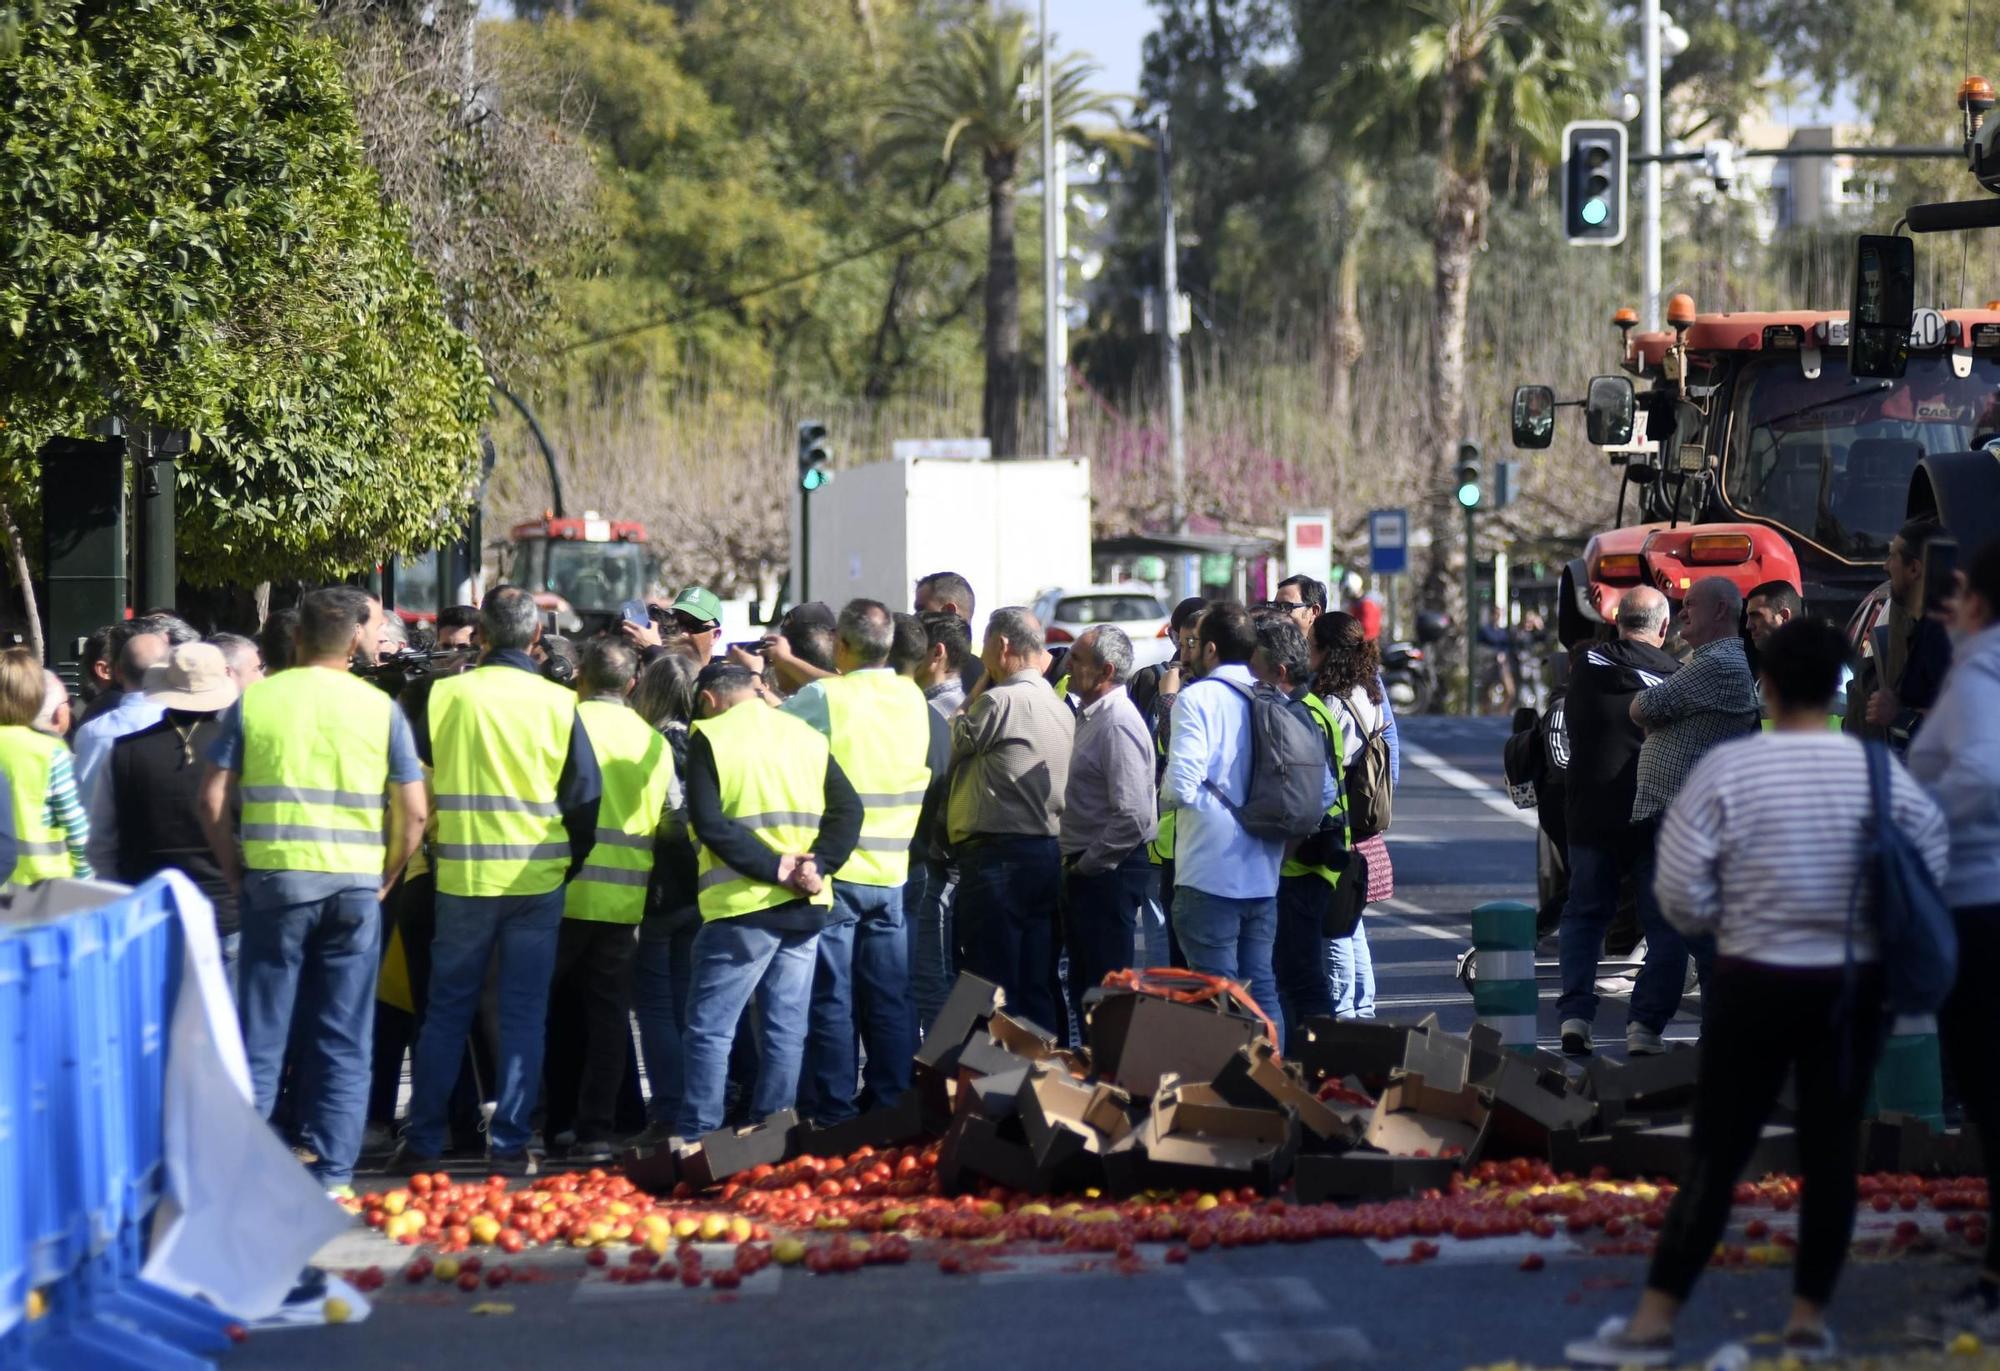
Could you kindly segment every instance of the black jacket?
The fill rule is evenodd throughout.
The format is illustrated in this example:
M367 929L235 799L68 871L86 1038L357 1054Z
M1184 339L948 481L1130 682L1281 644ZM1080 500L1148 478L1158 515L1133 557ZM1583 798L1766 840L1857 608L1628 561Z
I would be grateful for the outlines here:
M1611 843L1631 834L1638 757L1645 734L1628 716L1632 697L1676 671L1680 663L1659 647L1622 639L1579 644L1571 653L1571 682L1564 709L1570 751L1566 782L1566 817L1569 842Z
M134 885L167 868L182 870L213 904L219 932L225 936L239 929L238 898L230 891L199 822L198 794L208 752L221 728L218 714L171 711L156 724L117 740L111 751L103 783L110 786L117 827L116 870L99 874ZM193 726L185 744L180 732Z

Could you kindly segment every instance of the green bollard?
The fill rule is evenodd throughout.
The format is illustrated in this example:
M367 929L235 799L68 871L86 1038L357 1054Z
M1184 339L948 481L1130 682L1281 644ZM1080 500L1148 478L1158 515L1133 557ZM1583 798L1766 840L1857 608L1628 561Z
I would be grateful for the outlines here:
M1871 1117L1885 1113L1898 1113L1921 1119L1936 1131L1944 1129L1940 1051L1936 1020L1930 1015L1908 1015L1895 1018L1875 1072L1866 1113Z
M1519 901L1491 901L1472 909L1471 924L1475 954L1472 991L1477 1020L1498 1032L1505 1049L1532 1054L1537 1041L1538 993L1535 962L1536 909Z

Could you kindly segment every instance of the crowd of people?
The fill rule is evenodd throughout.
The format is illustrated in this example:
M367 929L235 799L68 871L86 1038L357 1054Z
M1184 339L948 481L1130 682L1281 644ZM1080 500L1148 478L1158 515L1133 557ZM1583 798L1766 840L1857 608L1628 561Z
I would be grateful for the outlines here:
M409 1173L472 1149L501 1171L528 1175L553 1148L574 1164L605 1161L626 1145L670 1146L789 1107L824 1126L903 1097L922 1035L961 970L996 982L1014 1011L1071 1043L1084 1033L1085 994L1115 971L1170 963L1239 983L1288 1034L1314 1014L1373 1016L1373 978L1360 909L1394 888L1381 831L1349 825L1350 776L1386 807L1396 741L1373 638L1306 576L1256 607L1190 598L1174 610L1170 659L1135 673L1135 645L1117 625L1099 625L1052 649L1031 612L1010 605L977 620L972 586L943 572L918 582L912 613L867 600L795 606L758 644L720 645L720 600L699 586L581 642L554 636L529 591L508 586L412 627L354 586L312 590L253 639L198 634L172 614L142 615L89 641L82 712L24 648L0 655L0 767L13 787L17 882L94 874L128 883L179 868L209 896L259 1108L329 1191L344 1190L365 1152ZM1259 700L1306 723L1323 766L1306 840L1287 842L1246 825Z
M1658 1054L1690 975L1702 986L1701 1054L1693 1117L1692 1162L1669 1209L1636 1310L1566 1349L1572 1362L1661 1366L1673 1360L1676 1317L1725 1230L1736 1185L1789 1081L1803 1190L1792 1300L1781 1332L1782 1355L1819 1363L1839 1352L1825 1315L1854 1227L1861 1122L1888 1031L1889 942L1879 931L1886 909L1921 897L1899 883L1922 884L1957 927L1957 984L1937 1016L1950 1083L1982 1145L1989 1175L2000 1165L2000 1075L1991 1061L1996 1011L1978 981L1996 945L1995 873L2000 854L2000 543L1983 549L1959 577L1947 612L1926 614L1922 550L1939 526L1920 519L1892 540L1884 624L1859 657L1838 627L1810 616L1796 585L1771 581L1745 594L1721 576L1687 587L1678 623L1686 660L1664 652L1670 605L1648 586L1625 592L1605 638L1574 645L1565 707L1568 897L1559 929L1561 1045L1574 1056L1591 1054L1598 960L1623 887L1635 896L1646 955L1632 989L1625 1045L1630 1055ZM2000 1335L2000 1236L1994 1237L1976 1280L1912 1321L1911 1333L1927 1339ZM1909 852L1911 867L1891 892L1878 856L1885 844Z

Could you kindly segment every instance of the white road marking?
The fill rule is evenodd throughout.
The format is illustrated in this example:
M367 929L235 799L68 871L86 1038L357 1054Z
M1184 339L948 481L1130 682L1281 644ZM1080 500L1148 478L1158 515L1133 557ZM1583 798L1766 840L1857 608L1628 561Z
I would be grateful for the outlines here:
M1459 1240L1447 1235L1426 1239L1367 1240L1365 1245L1384 1261L1408 1257L1414 1241L1428 1241L1437 1248L1437 1254L1428 1261L1452 1264L1518 1264L1522 1257L1536 1252L1551 1259L1589 1255L1584 1246L1560 1230L1555 1237L1544 1239L1530 1233L1514 1234L1471 1240Z
M1183 1287L1192 1303L1203 1315L1252 1312L1267 1315L1274 1312L1314 1313L1326 1309L1325 1301L1306 1279L1296 1276L1228 1279L1189 1278Z
M1450 764L1427 749L1406 741L1399 746L1401 755L1449 786L1474 796L1489 808L1532 829L1539 827L1535 811L1517 809L1505 794L1490 784Z
M576 1285L572 1298L573 1303L603 1302L657 1298L714 1296L733 1292L719 1291L707 1283L697 1287L686 1287L677 1279L664 1281L657 1278L630 1284L614 1283L594 1272ZM743 1278L734 1293L746 1295L773 1295L778 1293L783 1277L781 1267L771 1266ZM712 1272L722 1264L707 1264L704 1269ZM666 1264L674 1265L669 1258Z
M1439 927L1430 923L1413 922L1410 918L1395 918L1395 914L1429 919L1437 917L1435 913L1407 901L1392 897L1379 903L1373 908L1389 911L1389 914L1375 913L1367 916L1371 923L1382 923L1423 936L1463 946L1469 945L1470 935L1469 926L1462 932Z
M1376 1359L1376 1351L1360 1329L1348 1326L1330 1327L1288 1327L1222 1331L1221 1337L1232 1358L1238 1363L1257 1366L1301 1366L1324 1367Z
M996 1259L1006 1263L1007 1269L981 1272L978 1277L979 1284L1000 1284L1024 1280L1049 1279L1070 1279L1082 1274L1110 1275L1118 1274L1115 1256L1103 1253L1062 1252L1058 1253L1020 1253L996 1254ZM1163 1258L1168 1244L1138 1244L1135 1250L1147 1263L1146 1273L1185 1277L1186 1267L1166 1263Z

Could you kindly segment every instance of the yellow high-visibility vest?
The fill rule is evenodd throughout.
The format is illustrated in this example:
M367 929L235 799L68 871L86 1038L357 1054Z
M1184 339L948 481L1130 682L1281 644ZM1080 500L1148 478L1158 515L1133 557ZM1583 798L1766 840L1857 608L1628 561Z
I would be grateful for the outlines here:
M48 823L48 797L51 773L57 751L64 748L62 741L21 725L0 727L0 769L6 772L11 786L13 824L17 847L16 860L10 879L15 884L30 884L74 875L64 830Z
M315 872L380 877L386 861L384 822L394 701L383 691L343 671L308 666L278 673L249 686L241 698L243 748L240 781L244 865L250 870Z
M578 716L576 695L531 672L507 665L493 665L437 681L428 704L439 832L431 854L439 893L480 897L545 894L563 884L572 854L557 802L557 790Z
M672 756L662 735L624 703L592 700L581 703L576 711L593 747L603 779L595 845L565 895L565 918L635 924L643 917L648 880L653 867L655 834L671 793L674 776Z
M908 876L908 855L929 781L930 710L916 684L888 670L870 670L823 680L832 755L860 797L864 811L861 835L852 855L835 877L845 883L873 886L901 886Z
M824 812L825 777L831 749L825 737L810 725L750 698L720 715L695 722L692 731L708 740L716 767L723 813L751 830L776 854L807 853L816 839ZM746 876L726 864L705 844L698 856L697 904L704 921L736 917L801 899L792 889ZM810 902L825 908L833 905L832 881L827 879Z
M1329 741L1331 764L1335 769L1336 798L1326 815L1342 824L1344 845L1351 845L1351 832L1347 824L1347 799L1340 769L1344 748L1344 736L1339 722L1322 698L1310 692L1302 700ZM1322 867L1308 866L1288 859L1281 865L1281 876L1316 875L1337 887L1342 873Z

